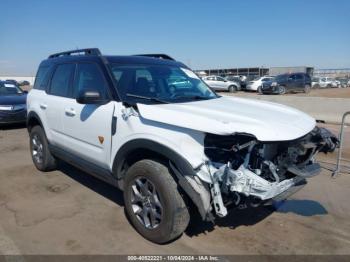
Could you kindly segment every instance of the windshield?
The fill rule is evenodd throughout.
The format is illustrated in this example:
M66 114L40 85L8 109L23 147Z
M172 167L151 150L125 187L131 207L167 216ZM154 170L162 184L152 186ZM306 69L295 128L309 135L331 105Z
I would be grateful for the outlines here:
M111 66L113 75L117 84L118 92L124 102L156 103L163 102L169 103L184 102L206 99L212 99L218 97L195 73L188 69L174 66L144 65L125 65L113 64Z
M12 84L2 83L0 83L0 95L11 95L22 94L23 92L20 88Z

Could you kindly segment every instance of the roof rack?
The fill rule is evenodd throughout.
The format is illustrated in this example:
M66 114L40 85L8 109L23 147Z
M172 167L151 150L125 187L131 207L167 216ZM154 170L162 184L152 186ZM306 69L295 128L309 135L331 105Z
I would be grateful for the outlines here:
M55 58L63 56L80 55L95 55L100 56L101 54L100 50L97 48L88 48L84 49L79 49L68 51L57 53L53 54L48 57L49 59L51 58Z
M175 61L175 59L174 59L168 55L164 54L140 54L136 55L133 56L140 56L149 57L161 59L171 60Z

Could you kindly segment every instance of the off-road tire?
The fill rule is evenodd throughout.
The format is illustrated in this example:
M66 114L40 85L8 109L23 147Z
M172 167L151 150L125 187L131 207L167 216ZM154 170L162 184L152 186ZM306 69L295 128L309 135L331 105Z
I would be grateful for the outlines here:
M310 93L311 89L311 86L309 85L305 85L304 89L304 93L308 93L306 94Z
M237 92L237 87L233 85L232 85L228 87L228 91L231 93L233 93Z
M32 158L34 164L37 169L44 172L51 171L55 169L56 169L56 160L51 153L49 148L47 139L44 131L41 126L35 126L31 129L30 134L30 150ZM38 162L35 157L33 151L36 148L32 140L36 138L41 143L42 149L42 161Z
M146 159L135 163L128 170L125 177L124 186L124 198L126 213L130 221L134 227L142 236L151 241L160 244L166 243L176 238L182 234L187 227L190 219L189 212L183 198L179 193L177 184L166 166L153 160ZM138 218L134 212L132 204L132 187L136 180L141 178L145 178L153 184L158 192L159 200L162 206L162 217L157 227L151 229L146 227Z
M283 95L286 94L286 88L284 86L280 86L279 89L278 93L279 95Z

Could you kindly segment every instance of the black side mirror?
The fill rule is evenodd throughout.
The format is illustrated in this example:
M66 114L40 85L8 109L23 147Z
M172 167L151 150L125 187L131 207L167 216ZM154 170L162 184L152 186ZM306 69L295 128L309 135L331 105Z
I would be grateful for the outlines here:
M23 90L24 95L25 94L28 94L28 91L27 90Z
M101 93L97 90L90 90L86 89L80 91L76 100L79 104L104 104L108 102L107 100L102 97Z

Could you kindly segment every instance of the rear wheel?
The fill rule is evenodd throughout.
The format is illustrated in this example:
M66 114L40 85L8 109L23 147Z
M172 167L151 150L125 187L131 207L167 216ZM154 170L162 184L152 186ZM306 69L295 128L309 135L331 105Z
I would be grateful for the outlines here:
M44 131L41 126L35 126L31 129L30 134L30 149L32 157L33 162L37 169L41 171L50 171L55 169L56 167L56 161L54 157L52 155L49 149L47 139Z
M305 85L304 89L304 93L310 93L311 87L310 85Z
M262 87L263 86L259 86L257 90L259 94L263 94Z
M233 85L232 85L228 87L228 91L231 93L237 92L237 87Z
M168 242L174 239L183 233L187 226L190 218L189 213L184 201L177 188L177 184L169 172L167 167L160 163L152 160L141 160L130 167L125 178L124 197L126 213L134 227L142 236L151 241L159 244Z

